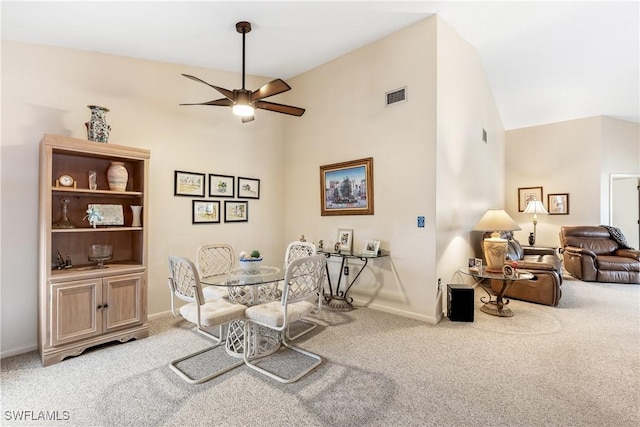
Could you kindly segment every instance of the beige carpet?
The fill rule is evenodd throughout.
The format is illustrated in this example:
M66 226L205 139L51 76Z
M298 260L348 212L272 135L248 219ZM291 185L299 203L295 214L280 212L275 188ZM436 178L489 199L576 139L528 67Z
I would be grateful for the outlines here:
M193 387L181 380L167 365L170 360L207 345L207 340L178 318L154 321L150 338L105 347L43 369L35 352L2 360L1 425L189 426L193 425L226 426L637 426L640 416L640 286L588 283L567 279L559 308L547 307L513 300L510 305L516 316L509 318L496 318L476 310L474 323L448 322L431 325L363 308L347 313L323 311L319 317L323 325L300 341L300 345L324 356L323 364L297 383L282 385L243 366L204 384ZM279 362L283 368L292 368L299 362L285 357ZM220 361L210 356L202 362L201 370ZM33 418L59 415L55 422ZM30 416L29 420L17 421L18 416ZM476 291L477 307L482 292Z

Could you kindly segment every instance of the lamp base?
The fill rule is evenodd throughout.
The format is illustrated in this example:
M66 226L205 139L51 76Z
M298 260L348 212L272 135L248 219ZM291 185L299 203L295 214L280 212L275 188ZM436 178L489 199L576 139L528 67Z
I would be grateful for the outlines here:
M484 239L484 252L487 263L485 271L492 272L501 273L504 263L507 250L507 245L508 243L506 239L496 238L492 237L490 238Z

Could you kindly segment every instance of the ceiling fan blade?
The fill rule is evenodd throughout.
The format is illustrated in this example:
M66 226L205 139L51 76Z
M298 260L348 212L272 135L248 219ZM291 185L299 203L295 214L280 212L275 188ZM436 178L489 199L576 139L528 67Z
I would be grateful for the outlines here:
M281 79L276 79L272 81L265 84L251 94L251 103L258 100L285 92L291 89L289 85Z
M242 123L246 123L254 120L256 118L253 116L250 116L246 117L241 117L241 119Z
M265 101L255 101L255 108L267 110L285 114L296 116L302 116L306 110L302 108L281 104Z
M202 83L209 86L213 88L219 92L227 98L232 101L234 101L234 92L223 88L212 85L208 83L203 80L191 75L183 74L182 75L184 76L195 81Z
M186 103L178 104L182 106L191 105L202 105L223 106L232 106L233 102L230 100L226 98L221 98L223 99L219 99L201 103Z

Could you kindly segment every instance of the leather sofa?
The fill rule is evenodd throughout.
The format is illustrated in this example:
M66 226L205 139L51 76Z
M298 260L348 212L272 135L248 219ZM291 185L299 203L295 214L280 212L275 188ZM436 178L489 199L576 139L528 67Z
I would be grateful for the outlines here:
M579 280L615 283L631 283L640 284L640 251L626 247L624 237L617 236L611 229L601 226L563 226L559 234L562 254L566 271Z
M517 268L529 271L534 275L533 279L514 281L505 294L506 297L545 305L552 306L557 306L561 298L561 287L563 279L563 270L561 260L557 255L554 248L540 247L523 247L518 241L513 238L513 231L500 232L502 238L508 240L508 247L506 255L507 261L517 261ZM491 280L492 291L499 292L502 286L502 280Z

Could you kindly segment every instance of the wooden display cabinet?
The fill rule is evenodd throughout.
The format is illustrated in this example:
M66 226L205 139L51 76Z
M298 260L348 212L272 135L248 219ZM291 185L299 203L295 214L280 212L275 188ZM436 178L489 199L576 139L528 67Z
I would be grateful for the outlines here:
M67 357L78 355L90 347L112 341L123 341L148 337L147 304L147 210L149 151L144 149L95 142L60 136L46 134L40 144L39 244L39 322L38 345L43 365L57 363ZM84 218L89 204L122 205L124 224L91 226ZM106 172L112 161L123 162L129 174L126 191L110 191ZM89 260L90 248L92 244L108 244L113 246L113 258L105 263L105 268L97 268L97 263ZM143 206L141 226L132 227L132 215L130 207L134 205ZM97 190L89 189L89 171L97 171ZM59 177L72 177L73 185L60 186ZM65 216L62 199L68 199ZM58 228L61 221L68 227ZM64 265L68 259L71 265Z

